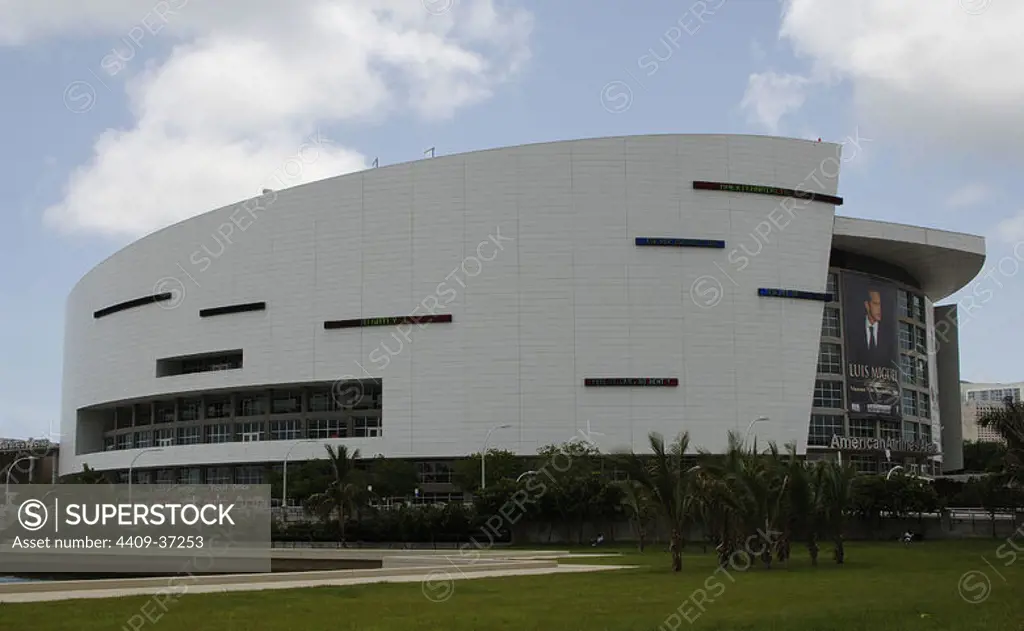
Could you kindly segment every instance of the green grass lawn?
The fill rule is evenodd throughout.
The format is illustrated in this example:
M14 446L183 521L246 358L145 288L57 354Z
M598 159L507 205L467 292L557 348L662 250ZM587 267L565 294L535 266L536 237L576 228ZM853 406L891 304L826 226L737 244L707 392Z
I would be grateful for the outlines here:
M641 555L628 548L600 550L625 552L623 557L582 561L589 563L639 565L636 570L456 581L451 597L443 602L430 602L419 583L393 584L183 596L169 603L166 613L150 604L145 608L157 622L146 621L142 629L164 629L168 631L431 630L666 631L670 629L816 631L886 631L945 630L1024 631L1024 551L1012 566L1005 547L1002 559L995 555L1003 540L963 542L926 542L905 548L896 543L849 544L847 565L833 565L830 548L823 549L821 566L813 569L801 548L788 567L713 574L716 560L698 548L685 555L682 574L669 572L669 555L660 547ZM151 596L32 604L0 604L0 630L67 631L121 630ZM959 595L980 599L984 592L984 577L978 573L961 580L968 571L984 572L992 587L984 601L972 605Z

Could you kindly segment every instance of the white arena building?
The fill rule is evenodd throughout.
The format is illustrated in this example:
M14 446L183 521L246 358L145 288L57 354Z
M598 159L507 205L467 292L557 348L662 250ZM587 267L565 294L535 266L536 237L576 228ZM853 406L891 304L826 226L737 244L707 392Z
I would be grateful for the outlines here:
M983 268L985 248L982 237L836 216L841 145L783 138L721 135L651 135L556 142L466 153L383 167L277 191L189 219L138 240L95 267L74 288L67 303L60 473L91 467L140 482L253 483L262 480L267 465L324 457L324 443L346 444L364 455L414 459L427 483L445 480L445 460L496 447L533 455L539 447L588 435L603 451L647 449L647 434L689 431L693 446L721 452L730 429L765 442L793 443L813 459L838 452L864 472L913 463L930 472L959 468L960 396L955 307L932 307L965 285Z

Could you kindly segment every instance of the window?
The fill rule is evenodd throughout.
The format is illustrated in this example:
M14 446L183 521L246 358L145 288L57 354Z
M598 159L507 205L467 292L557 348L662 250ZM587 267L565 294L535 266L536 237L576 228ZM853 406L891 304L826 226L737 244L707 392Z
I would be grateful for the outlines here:
M301 412L301 404L302 398L301 393L295 392L274 392L271 404L271 414L296 414Z
M239 398L237 416L261 416L267 414L267 409L266 398L262 395L253 395Z
M899 335L900 351L909 351L914 350L914 331L915 327L911 324L903 322L899 322Z
M242 423L238 425L239 431L238 430L240 442L253 442L263 440L262 424L257 422L251 422L249 423Z
M325 412L340 411L342 407L332 392L318 392L310 395L309 402L309 412Z
M285 421L274 421L270 423L270 440L292 440L302 438L302 433L299 420L287 420Z
M233 481L232 468L225 466L208 468L206 474L206 484L231 484Z
M920 440L926 442L932 442L932 428L930 424L921 423L920 426Z
M841 336L841 330L839 310L836 308L826 307L823 312L822 330L821 335L828 337L833 337L837 338Z
M828 273L827 278L826 293L831 294L833 302L838 302L839 300L838 284L837 273Z
M829 343L821 343L817 368L818 373L842 375L842 365L841 348L839 344Z
M236 484L262 484L263 480L263 467L256 465L247 465L237 467L236 474Z
M164 377L205 372L238 369L242 368L243 355L241 350L235 350L209 354L158 359L156 363L156 377Z
M910 421L903 421L903 440L913 442L918 440L918 423Z
M380 418L376 417L354 417L353 437L381 437L381 425Z
M419 462L417 465L419 483L423 484L452 483L452 471L450 465L444 462Z
M115 440L113 436L106 436L104 439L104 450L109 451L114 450L116 445Z
M862 454L851 454L849 458L851 464L859 474L874 474L878 473L878 466L874 456Z
M231 415L231 403L230 398L222 398L207 401L206 410L206 418L211 419L216 419L229 418Z
M921 327L914 327L915 333L915 350L922 354L927 354L927 339L926 330Z
M175 421L175 404L172 402L158 402L155 404L156 416L156 423L171 423Z
M177 444L182 445L192 445L202 443L201 427L197 426L178 428L177 433Z
M904 389L902 395L902 413L905 415L914 416L918 415L916 395L917 393L912 390Z
M850 419L850 436L857 438L874 438L876 435L875 431L876 421L875 419Z
M135 426L143 426L152 424L152 406L147 403L135 406Z
M916 364L916 379L915 381L916 385L927 388L929 385L929 373L927 361L923 358L916 358L915 362Z
M811 414L810 427L808 445L815 446L829 446L834 435L842 436L845 434L843 424L843 417L838 415Z
M174 438L175 434L174 429L162 429L156 431L156 445L160 447L168 447L174 445Z
M901 435L901 422L899 421L880 420L879 424L880 428L880 437L883 439L899 440Z
M163 485L174 485L176 478L174 469L160 469L156 471L156 484Z
M904 290L898 290L899 312L899 316L902 318L912 318L909 293Z
M971 401L975 400L975 391L971 391L967 393L967 397L969 401Z
M315 439L342 438L347 437L347 426L344 420L333 419L331 420L311 420L307 422L307 434L308 438Z
M988 401L989 399L989 390L985 390L980 392L979 400L983 401Z
M197 467L192 467L190 468L183 468L178 470L178 484L187 485L197 485L201 484L201 470Z
M223 443L232 442L233 439L232 428L230 424L218 424L205 427L206 437L205 443Z
M912 293L911 297L912 317L917 320L922 321L926 321L925 312L925 306L923 297L919 295L913 295Z
M905 354L901 354L900 359L901 363L900 370L901 374L900 375L901 382L908 385L912 385L917 381L916 370L917 363L912 356Z
M136 448L147 448L151 447L152 443L152 431L146 430L148 431L141 431L136 433L135 440L135 444Z
M197 399L192 400L186 400L182 402L180 409L180 421L197 421L200 417L201 401Z
M813 407L828 408L843 408L843 402L842 381L837 381L816 380L815 384L813 402Z
M119 434L116 439L116 449L121 450L133 449L133 438L132 434Z
M920 392L919 397L918 406L919 416L923 418L930 419L931 417L931 405L930 396L928 393Z
M134 482L138 484L151 484L153 480L153 472L149 470L136 470L133 472Z

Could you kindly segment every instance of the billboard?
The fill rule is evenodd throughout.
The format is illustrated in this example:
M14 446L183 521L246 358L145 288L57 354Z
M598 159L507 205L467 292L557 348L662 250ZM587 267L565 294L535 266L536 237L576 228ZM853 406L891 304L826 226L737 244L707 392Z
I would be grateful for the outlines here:
M841 299L843 308L845 373L847 384L847 409L852 417L873 417L895 420L901 420L900 362L898 316L898 293L895 283L874 277L845 271L842 275Z

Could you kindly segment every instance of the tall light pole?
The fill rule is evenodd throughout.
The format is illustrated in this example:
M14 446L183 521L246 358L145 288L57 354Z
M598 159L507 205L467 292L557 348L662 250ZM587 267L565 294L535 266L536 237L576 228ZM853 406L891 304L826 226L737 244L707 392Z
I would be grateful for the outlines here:
M886 480L888 481L893 473L897 470L902 469L903 469L903 466L898 465L893 467L889 470L889 471L886 476Z
M523 473L518 476L516 480L516 483L520 482L522 479L529 475L536 475L538 471L532 470Z
M295 441L287 451L284 458L283 463L282 494L282 514L286 516L287 506L286 501L287 479L287 469L289 456L293 449L300 444L305 443L319 442L321 439L304 439Z
M766 422L770 420L768 416L759 416L752 420L748 426L746 433L745 433L743 442L746 446L747 439L754 425L759 422Z
M481 454L481 489L486 488L485 468L485 464L487 448L487 444L493 432L500 429L507 429L512 427L512 424L503 424L491 428L486 435Z
M148 452L162 452L164 448L146 448L138 452L129 464L128 471L128 502L131 503L132 483L132 474L135 463L142 455Z
M12 471L17 464L22 461L33 461L38 459L34 456L24 456L13 461L8 468L6 475L5 488L5 503L9 503L9 485Z

